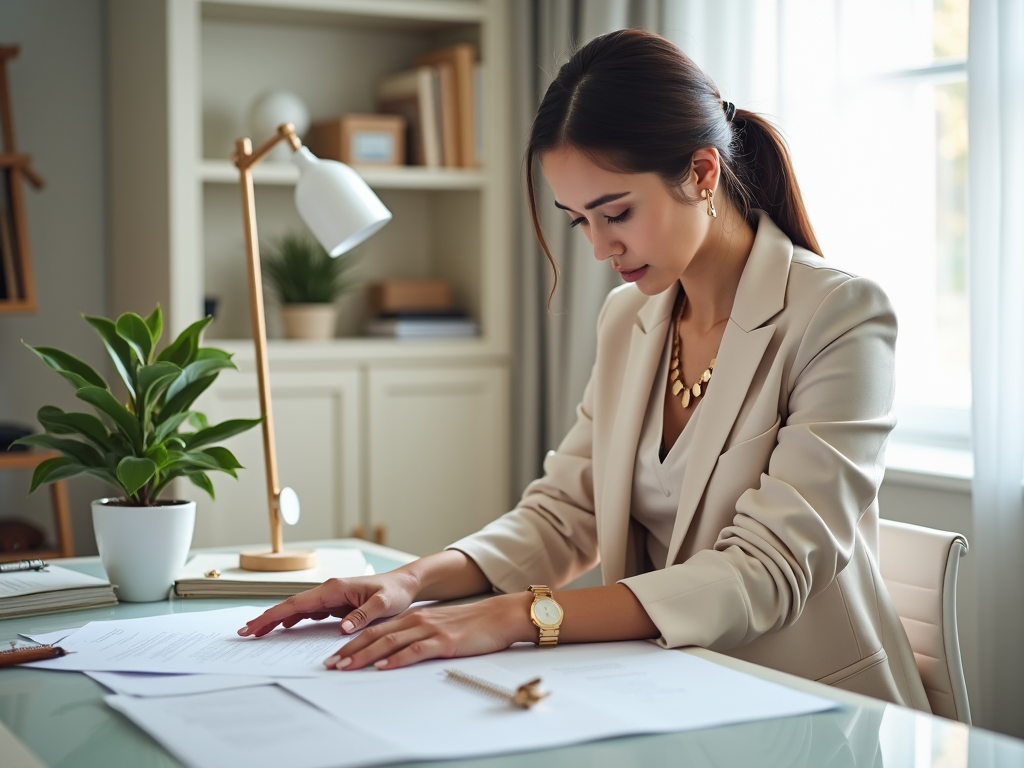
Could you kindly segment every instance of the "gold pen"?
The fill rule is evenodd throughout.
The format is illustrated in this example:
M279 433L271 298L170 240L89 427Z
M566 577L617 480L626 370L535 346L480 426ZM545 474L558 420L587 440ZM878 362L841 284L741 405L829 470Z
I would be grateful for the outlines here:
M495 698L501 699L521 708L528 709L550 694L539 690L541 679L537 678L527 682L514 690L493 683L471 674L452 669L445 669L446 679L451 682Z

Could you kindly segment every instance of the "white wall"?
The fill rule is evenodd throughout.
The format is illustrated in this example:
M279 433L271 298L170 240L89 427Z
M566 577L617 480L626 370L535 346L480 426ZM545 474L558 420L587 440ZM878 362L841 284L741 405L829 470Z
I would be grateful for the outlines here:
M18 151L33 155L33 165L46 182L44 190L27 189L25 193L39 308L33 315L0 315L0 421L37 425L35 414L41 405L51 404L72 410L78 402L66 381L46 368L21 342L54 346L78 355L109 375L104 349L79 314L105 314L107 303L107 211L104 46L104 5L102 0L4 0L0 5L0 43L21 45L21 54L8 65ZM25 499L30 475L22 472L0 473L0 518L23 517L35 523L49 522L47 493ZM78 554L95 553L88 501L104 494L103 486L90 478L69 481L75 546Z

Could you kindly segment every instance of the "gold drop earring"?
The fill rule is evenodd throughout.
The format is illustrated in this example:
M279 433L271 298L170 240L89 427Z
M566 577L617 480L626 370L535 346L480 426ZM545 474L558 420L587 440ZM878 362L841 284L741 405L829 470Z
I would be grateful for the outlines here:
M707 200L707 216L714 218L718 216L713 202L714 192L711 188L707 188L701 191L701 197Z

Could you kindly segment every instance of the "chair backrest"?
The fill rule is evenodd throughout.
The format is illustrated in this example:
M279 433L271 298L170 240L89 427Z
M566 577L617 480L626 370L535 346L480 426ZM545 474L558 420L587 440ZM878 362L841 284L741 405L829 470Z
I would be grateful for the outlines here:
M961 534L880 519L879 540L879 566L882 577L907 633L933 713L969 724L971 720L956 623L956 584L959 558L967 553L968 544Z

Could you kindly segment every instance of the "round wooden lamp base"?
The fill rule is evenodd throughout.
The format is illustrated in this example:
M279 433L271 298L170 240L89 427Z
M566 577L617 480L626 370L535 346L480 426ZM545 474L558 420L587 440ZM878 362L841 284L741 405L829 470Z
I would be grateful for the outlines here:
M244 570L257 571L294 571L311 569L315 567L317 562L316 552L312 550L286 550L277 553L270 551L245 551L240 553L240 568Z

